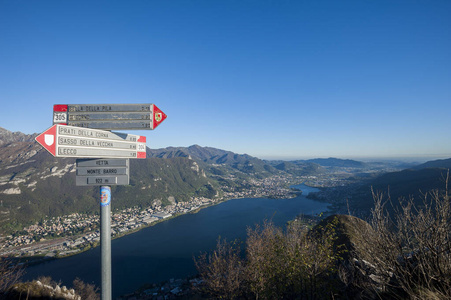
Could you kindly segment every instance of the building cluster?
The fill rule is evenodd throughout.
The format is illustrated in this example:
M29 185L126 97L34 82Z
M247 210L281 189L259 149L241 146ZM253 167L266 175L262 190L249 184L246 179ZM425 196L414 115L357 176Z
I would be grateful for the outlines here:
M71 255L97 245L100 241L99 222L99 215L71 214L37 223L25 228L22 232L11 235L3 239L0 245L0 256L42 256L46 258L57 256L62 256ZM113 213L111 223L111 233L113 238L123 235L149 225L160 220L168 218L176 214L181 214L196 210L203 206L211 204L217 201L201 197L198 197L189 202L178 203L164 207L148 208L142 210L137 207L129 208Z
M251 179L250 182L255 188L253 190L255 197L263 197L284 198L290 198L293 194L293 190L289 188L290 183L292 183L294 179L290 176L284 175L276 175L270 177L258 180L254 179Z
M230 189L224 189L223 194L225 199L252 198L264 197L277 198L289 198L293 196L293 190L288 186L297 180L292 176L288 174L283 175L275 175L261 179L253 178L238 180L232 175L227 175L227 177L223 177L223 179L230 180L234 180L240 184L240 188Z
M74 214L53 218L36 223L13 235L8 236L2 239L0 245L0 256L41 256L45 258L57 256L67 256L86 250L97 245L100 241L99 224L99 214L91 215L76 213ZM189 202L174 202L164 207L159 206L142 209L135 207L112 213L111 228L112 237L118 237L137 230L174 215L188 213L209 205L228 199L259 197L289 198L294 192L287 187L293 179L289 176L276 175L261 179L243 179L239 184L240 188L236 190L224 190L221 197L210 199L202 197L193 197Z

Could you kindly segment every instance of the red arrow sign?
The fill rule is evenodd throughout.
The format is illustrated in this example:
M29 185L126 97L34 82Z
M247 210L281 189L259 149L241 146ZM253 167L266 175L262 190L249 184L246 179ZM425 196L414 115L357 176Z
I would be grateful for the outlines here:
M154 107L153 113L154 121L153 125L153 129L154 129L162 122L167 118L167 115L160 110L157 106L153 104L153 109Z
M56 135L56 129L57 125L54 125L48 129L44 132L36 137L35 140L54 156L56 156L56 142L57 144Z
M54 105L53 112L53 124L60 124L94 129L109 130L153 130L168 117L156 105L148 103L148 104L63 104Z
M36 141L41 145L55 157L99 158L146 158L146 137L137 135L118 133L108 131L63 125L59 124L55 124L40 135L36 137Z

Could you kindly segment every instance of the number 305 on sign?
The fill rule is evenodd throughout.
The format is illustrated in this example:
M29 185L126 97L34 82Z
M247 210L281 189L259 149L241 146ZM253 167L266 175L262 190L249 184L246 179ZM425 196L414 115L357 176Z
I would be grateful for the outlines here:
M66 123L67 121L67 113L65 112L54 112L53 115L53 123Z

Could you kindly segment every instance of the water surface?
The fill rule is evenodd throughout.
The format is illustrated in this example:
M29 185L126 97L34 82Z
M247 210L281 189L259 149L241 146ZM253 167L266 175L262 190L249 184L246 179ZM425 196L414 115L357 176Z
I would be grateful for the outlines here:
M183 278L197 273L192 258L202 252L211 250L215 247L218 236L231 240L238 238L245 241L247 228L268 219L272 220L276 225L281 226L301 213L313 215L327 210L327 204L307 199L303 195L292 199L269 199L263 198L251 199L247 198L230 200L201 210L195 214L187 214L160 223L137 232L112 241L112 275L113 297L132 292L146 283L160 282L172 278ZM100 247L85 252L71 257L55 260L27 268L27 273L24 279L29 280L42 276L51 276L54 281L62 280L63 285L72 286L72 281L77 277L88 283L93 283L100 287Z

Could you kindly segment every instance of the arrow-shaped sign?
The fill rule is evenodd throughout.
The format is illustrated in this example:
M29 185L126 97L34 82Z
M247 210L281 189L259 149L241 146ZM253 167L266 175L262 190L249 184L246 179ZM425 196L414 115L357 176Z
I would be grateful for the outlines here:
M152 104L66 104L62 105L54 105L53 112L53 124L61 124L80 127L107 130L131 130L154 129L167 118L167 115L160 110L156 105Z
M40 144L48 151L53 155L55 156L56 152L56 140L55 142L56 136L56 124L41 134L36 137L35 140Z
M99 158L146 158L146 137L142 136L120 133L116 133L102 130L82 128L78 127L56 124L51 127L36 137L36 141L40 144L55 157Z

